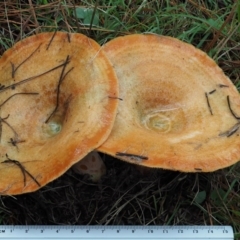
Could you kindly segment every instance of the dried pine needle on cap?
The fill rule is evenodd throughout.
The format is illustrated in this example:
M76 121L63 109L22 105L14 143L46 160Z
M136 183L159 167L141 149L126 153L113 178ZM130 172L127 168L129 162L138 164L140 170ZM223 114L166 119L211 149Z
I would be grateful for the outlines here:
M116 115L118 90L117 79L110 63L95 41L80 34L71 34L60 32L44 33L27 38L18 43L5 53L0 60L0 171L0 194L19 194L33 191L38 189L62 174L75 163L101 144L109 135Z
M119 104L117 116L112 132L107 140L98 150L126 161L150 167L178 170L183 172L212 171L229 166L237 162L240 158L240 97L236 88L214 61L203 52L188 44L174 38L149 34L142 35L136 34L114 39L104 45L103 49L113 64L119 81L119 96L122 100Z

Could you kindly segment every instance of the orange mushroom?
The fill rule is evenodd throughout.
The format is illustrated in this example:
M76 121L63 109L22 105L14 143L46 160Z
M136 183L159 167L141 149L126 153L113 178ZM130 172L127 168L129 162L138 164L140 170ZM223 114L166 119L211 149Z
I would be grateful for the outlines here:
M101 157L97 151L92 151L86 156L78 162L76 163L72 166L72 170L76 173L82 175L87 175L88 178L93 182L99 182L102 177L106 174L106 167Z
M177 170L185 172L212 171L232 165L240 159L240 99L238 91L213 60L208 57L205 53L195 48L191 45L170 37L147 34L143 35L137 34L115 38L102 47L112 63L118 77L120 86L119 96L122 100L119 104L117 116L112 132L106 142L100 146L98 150L129 162L151 167Z
M115 118L118 101L118 86L116 77L111 65L104 53L100 51L100 47L95 41L80 34L71 34L60 32L44 33L30 37L18 43L4 54L0 60L0 153L0 195L6 194L10 195L30 192L38 189L58 177L74 164L106 140L111 130Z

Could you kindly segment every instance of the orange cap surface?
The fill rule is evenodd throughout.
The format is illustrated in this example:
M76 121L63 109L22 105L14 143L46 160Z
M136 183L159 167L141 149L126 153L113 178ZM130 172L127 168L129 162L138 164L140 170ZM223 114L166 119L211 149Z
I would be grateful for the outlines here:
M98 150L126 161L150 167L160 168L190 172L202 171L207 172L226 167L237 162L240 158L240 139L239 135L240 119L240 97L236 88L214 61L203 52L190 45L173 38L148 34L144 35L137 34L117 38L105 44L103 48L113 65L119 80L120 89L119 96L122 100L119 104L117 116L112 132L107 140Z
M106 140L112 128L116 113L118 100L114 97L118 97L118 86L116 76L110 63L104 53L100 51L100 46L93 40L81 34L69 34L61 32L45 33L27 38L18 43L5 53L0 60L0 142L0 194L19 194L36 190L58 177L74 164Z

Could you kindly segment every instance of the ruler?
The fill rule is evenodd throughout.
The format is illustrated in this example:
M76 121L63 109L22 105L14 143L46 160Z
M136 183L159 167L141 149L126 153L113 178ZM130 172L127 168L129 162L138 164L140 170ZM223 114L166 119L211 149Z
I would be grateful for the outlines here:
M30 225L26 226L20 225L14 226L4 225L0 225L0 239L25 239L38 240L42 239L46 240L55 239L92 239L96 240L101 239L123 239L128 240L135 239L140 240L164 239L169 240L178 239L197 240L216 239L220 240L225 239L234 240L234 234L231 226L95 226L55 225Z

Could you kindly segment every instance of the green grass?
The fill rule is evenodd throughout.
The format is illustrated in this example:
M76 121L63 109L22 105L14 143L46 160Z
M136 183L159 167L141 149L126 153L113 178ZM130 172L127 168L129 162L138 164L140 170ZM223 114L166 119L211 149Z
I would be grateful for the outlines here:
M106 176L101 183L93 184L83 177L79 178L70 171L60 178L37 192L15 197L1 197L0 208L0 223L7 224L126 224L207 224L220 225L229 224L233 226L237 238L240 238L240 165L237 164L229 168L212 173L204 173L189 174L160 170L150 170L144 175L137 171L134 166L105 156L108 172ZM224 0L220 1L208 0L210 1L192 0L187 1L173 0L160 1L152 0L132 0L126 1L120 0L84 1L66 1L34 0L11 1L1 0L0 5L0 55L18 41L36 33L59 30L69 32L79 32L95 39L98 43L102 44L118 36L136 33L148 32L176 37L201 49L211 56L231 79L238 89L240 88L240 27L240 5L239 1Z

